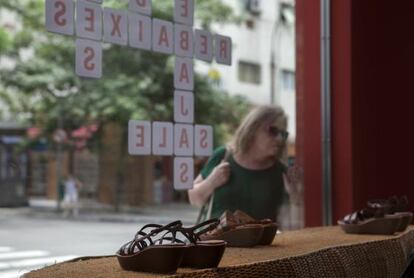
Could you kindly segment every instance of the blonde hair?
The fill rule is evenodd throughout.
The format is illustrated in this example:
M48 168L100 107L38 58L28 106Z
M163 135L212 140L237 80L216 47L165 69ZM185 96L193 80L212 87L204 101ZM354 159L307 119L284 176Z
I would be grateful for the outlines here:
M287 117L284 111L280 106L272 105L266 105L262 106L258 106L248 113L236 131L233 139L230 145L231 148L234 153L240 153L244 154L247 153L253 141L258 130L264 125L271 124L282 118L286 126L287 124Z

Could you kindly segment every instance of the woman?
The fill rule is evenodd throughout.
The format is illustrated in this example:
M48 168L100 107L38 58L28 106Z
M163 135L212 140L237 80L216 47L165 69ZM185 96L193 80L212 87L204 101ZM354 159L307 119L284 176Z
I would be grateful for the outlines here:
M233 141L227 146L216 149L202 170L200 175L195 179L193 189L188 191L190 203L199 206L204 205L213 196L211 211L210 217L218 217L226 210L234 211L238 209L243 211L257 219L269 218L275 221L279 209L283 202L288 196L285 187L285 178L286 168L280 159L286 147L286 141L288 136L287 127L287 118L282 108L277 106L261 106L251 111L242 122L235 134Z

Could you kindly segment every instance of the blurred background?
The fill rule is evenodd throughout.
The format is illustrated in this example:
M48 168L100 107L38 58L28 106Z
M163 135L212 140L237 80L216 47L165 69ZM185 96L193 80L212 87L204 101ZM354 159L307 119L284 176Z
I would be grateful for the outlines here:
M0 0L0 277L16 277L36 267L77 256L111 254L142 225L149 222L164 223L180 218L187 224L194 223L199 209L189 206L186 192L173 191L172 157L130 156L127 152L127 123L131 118L155 121L173 121L173 83L174 57L110 44L103 44L103 78L96 80L79 78L75 74L75 56L74 37L48 33L45 29L45 0ZM213 125L215 147L228 142L243 116L255 105L277 103L285 109L289 118L289 141L284 160L289 166L295 163L296 118L295 75L295 5L293 0L262 1L258 0L195 0L195 28L200 28L231 37L233 41L232 67L195 61L195 123ZM75 217L65 216L62 209L63 181L70 172L84 185L80 188L79 214ZM303 203L284 206L279 221L283 230L303 228ZM174 1L153 0L153 17L172 21ZM105 0L102 6L128 9L128 2ZM206 162L206 158L195 158L195 176Z

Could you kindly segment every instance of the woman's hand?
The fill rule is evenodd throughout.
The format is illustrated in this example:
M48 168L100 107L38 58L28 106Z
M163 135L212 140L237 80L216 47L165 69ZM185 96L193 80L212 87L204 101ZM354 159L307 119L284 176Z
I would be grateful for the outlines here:
M302 201L303 193L303 187L302 183L303 177L303 172L301 168L297 166L292 166L288 168L287 174L283 174L284 180L285 188L289 195L292 202L293 203L298 204Z
M212 172L208 177L207 179L213 188L216 188L223 185L229 180L230 174L230 166L228 162L224 161L221 162L221 163L214 168Z

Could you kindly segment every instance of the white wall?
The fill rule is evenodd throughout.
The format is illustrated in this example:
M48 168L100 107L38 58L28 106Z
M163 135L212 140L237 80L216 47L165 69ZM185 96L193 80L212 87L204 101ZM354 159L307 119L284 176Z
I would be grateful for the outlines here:
M202 72L207 72L213 69L219 72L221 79L220 87L233 95L237 94L247 97L252 103L259 104L270 104L271 87L270 64L272 30L279 15L279 2L284 2L293 5L293 0L282 1L274 0L261 0L261 12L259 16L254 16L245 10L243 6L244 1L236 0L224 0L224 2L232 6L235 12L239 14L244 13L245 17L254 21L254 29L247 28L245 20L239 25L232 24L218 25L213 26L213 31L232 38L233 44L232 66L224 66L216 64L208 64L201 62L197 62L196 69ZM287 113L289 118L289 126L290 140L294 140L296 127L295 120L295 92L282 90L282 69L295 72L295 32L294 23L290 25L279 24L277 30L274 43L276 70L275 86L276 86L275 102L283 107ZM249 62L259 64L261 68L261 84L256 84L243 82L238 79L239 61Z

